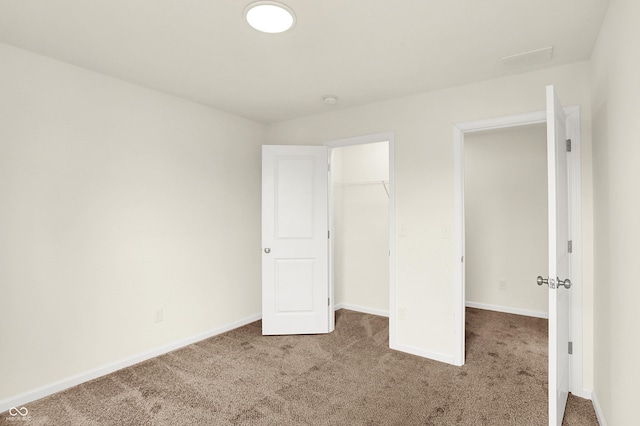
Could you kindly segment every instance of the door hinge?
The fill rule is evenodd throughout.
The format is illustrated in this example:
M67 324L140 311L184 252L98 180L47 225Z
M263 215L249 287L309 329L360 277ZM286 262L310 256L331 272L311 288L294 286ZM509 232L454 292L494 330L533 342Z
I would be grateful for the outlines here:
M328 306L330 306L330 298L328 298Z
M572 253L572 240L569 240L568 243L568 253Z
M569 341L568 344L568 354L572 355L573 353L573 342Z
M328 163L328 170L330 173L331 169L331 163Z
M330 230L328 230L328 239L330 239Z
M566 142L566 151L571 153L572 149L571 139L567 139Z

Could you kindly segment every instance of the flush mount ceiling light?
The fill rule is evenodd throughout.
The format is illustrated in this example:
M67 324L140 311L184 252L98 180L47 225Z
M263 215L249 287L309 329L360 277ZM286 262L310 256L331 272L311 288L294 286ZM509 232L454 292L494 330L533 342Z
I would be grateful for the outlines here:
M338 102L338 98L335 96L331 95L327 95L323 97L323 102L327 105L336 105Z
M245 9L245 18L249 24L255 29L267 33L280 33L289 30L295 23L295 16L292 10L287 6L281 3L273 1L260 1L249 4Z

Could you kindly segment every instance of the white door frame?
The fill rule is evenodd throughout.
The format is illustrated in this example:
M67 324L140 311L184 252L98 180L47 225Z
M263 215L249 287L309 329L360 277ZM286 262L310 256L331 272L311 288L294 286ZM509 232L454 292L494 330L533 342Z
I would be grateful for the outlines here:
M465 268L464 264L465 244L464 213L464 134L473 132L513 127L533 124L546 123L546 111L536 112L453 124L454 158L454 262L453 280L454 286L454 329L456 345L453 364L461 366L465 360ZM581 196L580 111L578 106L565 107L565 112L568 118L568 128L572 138L572 149L569 155L569 185L570 235L573 242L573 250L571 258L571 278L574 285L571 294L571 336L573 343L573 353L571 361L570 391L575 395L590 399L590 393L583 389L582 310L582 275ZM535 277L531 277L531 285L535 285Z
M394 154L395 150L394 141L395 136L393 132L382 133L353 137L335 140L323 143L330 148L329 158L332 159L332 150L335 148L357 145L384 142L388 142L389 180L389 336L390 348L396 349L395 331L396 325L396 242L395 197L395 158ZM334 297L333 239L331 237L329 263L330 261L330 294L331 300L335 300ZM329 212L333 213L333 188L330 184ZM332 236L334 234L333 223L333 214L330 215L330 231Z

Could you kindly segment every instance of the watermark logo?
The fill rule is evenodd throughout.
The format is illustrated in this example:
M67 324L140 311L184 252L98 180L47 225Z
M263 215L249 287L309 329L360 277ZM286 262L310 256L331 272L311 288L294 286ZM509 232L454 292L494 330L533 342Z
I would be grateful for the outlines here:
M13 407L9 410L9 414L14 417L20 415L18 416L26 417L28 414L28 410L25 406L18 409L19 408Z
M6 419L14 421L19 420L28 421L29 419L29 411L25 406L18 408L14 407L11 407L8 413L10 417Z

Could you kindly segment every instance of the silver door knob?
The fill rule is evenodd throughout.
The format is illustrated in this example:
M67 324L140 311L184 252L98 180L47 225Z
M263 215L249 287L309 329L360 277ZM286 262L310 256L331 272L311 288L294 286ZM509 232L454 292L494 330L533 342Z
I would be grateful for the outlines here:
M264 251L267 255L268 254L271 252L271 249L269 248L265 248Z
M569 289L572 285L570 279L561 280L559 277L557 280L558 288L559 286L563 286L567 289Z
M548 286L548 279L544 279L542 276L538 276L537 279L537 284L540 286L544 284L547 284Z

